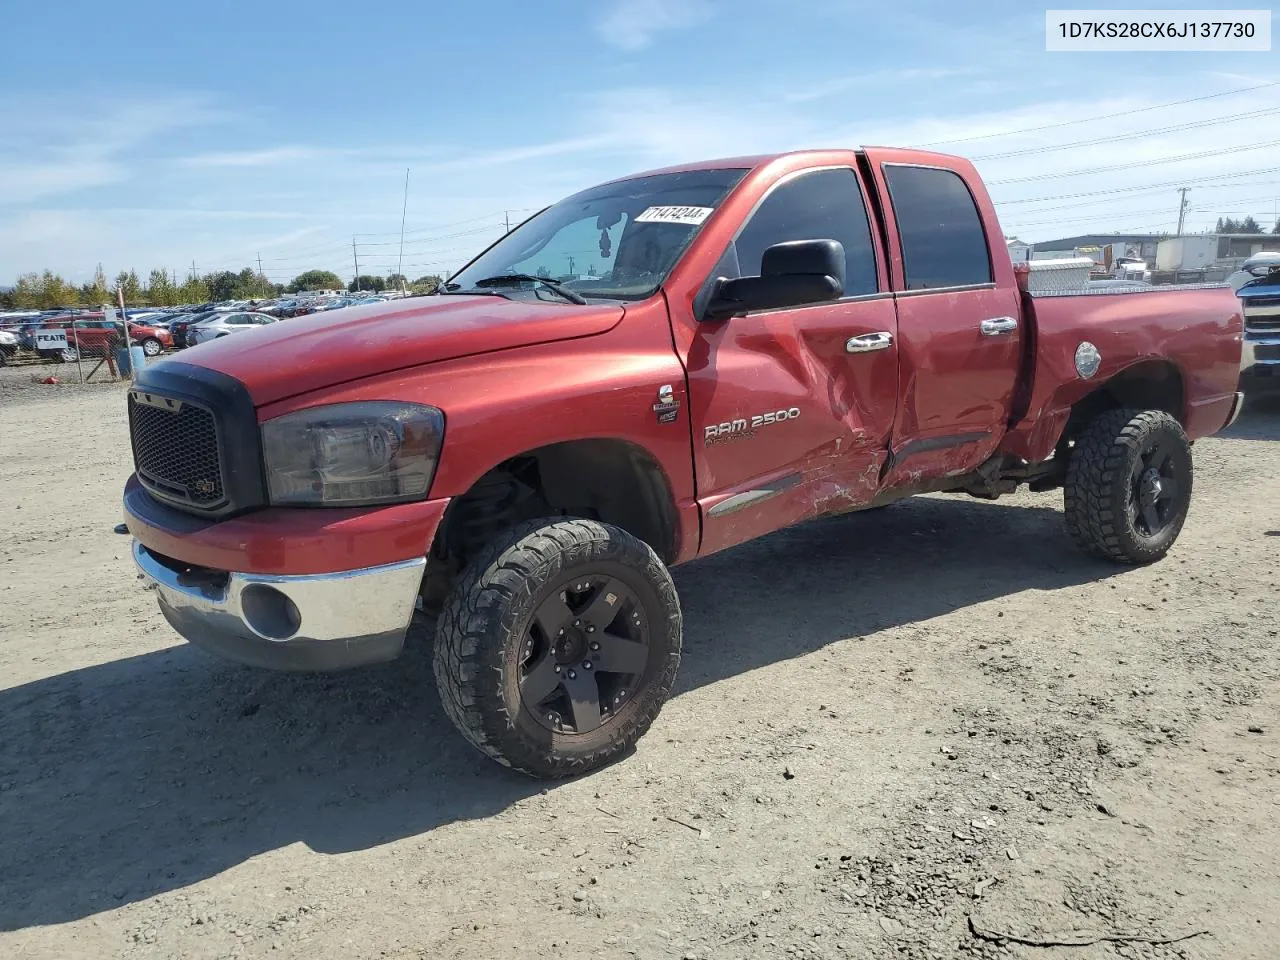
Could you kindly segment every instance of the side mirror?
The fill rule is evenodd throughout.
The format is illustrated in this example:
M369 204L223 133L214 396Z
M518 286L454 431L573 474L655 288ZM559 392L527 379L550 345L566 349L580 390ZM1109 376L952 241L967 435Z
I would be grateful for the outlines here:
M753 311L794 307L839 299L843 295L845 276L845 252L842 244L834 240L803 240L776 244L766 249L762 257L761 276L718 279L704 313L703 320L718 321Z

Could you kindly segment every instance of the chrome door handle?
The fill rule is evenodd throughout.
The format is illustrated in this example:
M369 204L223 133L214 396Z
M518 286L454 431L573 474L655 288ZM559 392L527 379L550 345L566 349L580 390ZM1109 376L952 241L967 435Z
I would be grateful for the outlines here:
M980 328L981 334L985 336L995 336L1010 333L1017 329L1017 319L1010 317L999 317L981 321Z
M848 339L846 343L846 353L859 353L876 351L886 349L892 346L894 339L892 333L885 331L856 336Z

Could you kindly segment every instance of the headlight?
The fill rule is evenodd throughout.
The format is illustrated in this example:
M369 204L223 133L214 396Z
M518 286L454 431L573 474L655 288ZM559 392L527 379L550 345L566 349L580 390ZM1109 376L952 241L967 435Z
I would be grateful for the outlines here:
M426 498L439 456L444 424L443 412L431 406L394 402L370 401L336 404L303 410L265 422L261 428L270 499L273 505L355 506L403 502Z

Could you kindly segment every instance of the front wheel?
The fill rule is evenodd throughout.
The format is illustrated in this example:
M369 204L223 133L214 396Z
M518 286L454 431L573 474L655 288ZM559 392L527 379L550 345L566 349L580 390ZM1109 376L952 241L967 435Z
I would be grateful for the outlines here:
M68 346L59 351L58 357L61 362L70 363L77 362L80 357L80 353L77 347Z
M1069 533L1081 549L1094 556L1126 564L1147 564L1163 558L1178 537L1188 513L1192 490L1192 456L1189 442L1179 422L1165 411L1124 409L1106 412L1087 425L1072 449L1064 491L1066 520Z
M141 346L144 352L145 356L150 357L158 356L162 352L163 348L159 340L152 338L148 338L142 342Z
M681 653L682 615L673 582L663 562L648 545L620 529L594 520L544 520L523 524L486 549L466 568L451 592L440 615L434 653L434 676L445 711L466 739L497 762L538 778L553 778L579 774L603 766L630 749L655 720L674 682Z

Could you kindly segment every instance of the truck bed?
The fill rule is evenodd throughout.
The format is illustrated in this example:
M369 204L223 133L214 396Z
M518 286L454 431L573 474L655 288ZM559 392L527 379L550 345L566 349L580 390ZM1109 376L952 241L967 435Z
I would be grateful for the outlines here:
M1002 448L1034 464L1050 456L1075 403L1126 369L1152 378L1176 378L1183 402L1182 422L1192 440L1213 433L1227 420L1237 389L1243 334L1241 309L1235 293L1226 284L1193 284L1174 286L1078 289L1041 293L1023 293L1023 309L1031 334L1026 345L1024 387L1014 411L1013 424ZM1102 358L1096 373L1086 378L1076 370L1076 352L1084 343L1092 343Z

